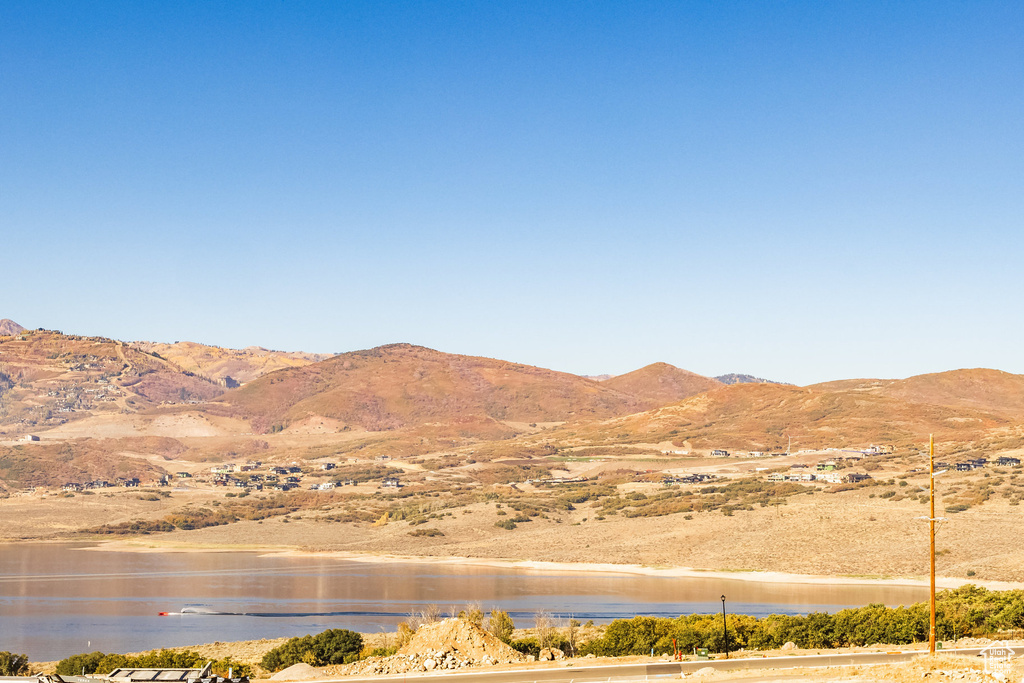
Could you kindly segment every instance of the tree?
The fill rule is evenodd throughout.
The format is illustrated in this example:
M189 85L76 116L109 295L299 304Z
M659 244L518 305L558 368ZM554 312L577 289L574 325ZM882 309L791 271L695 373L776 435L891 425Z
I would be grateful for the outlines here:
M513 633L516 628L513 621L506 612L502 610L492 609L490 613L487 625L487 630L500 640L507 644L511 643Z
M0 651L0 675L5 676L25 676L29 674L28 660L27 656L22 654L16 654L5 651Z

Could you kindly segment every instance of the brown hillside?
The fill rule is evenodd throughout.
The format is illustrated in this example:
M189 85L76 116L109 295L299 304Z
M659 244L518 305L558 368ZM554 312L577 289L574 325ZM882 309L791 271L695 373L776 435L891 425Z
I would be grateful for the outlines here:
M12 320L4 318L6 319L0 319L0 336L12 336L17 335L23 332L26 329Z
M286 424L313 415L336 419L346 424L376 431L482 415L500 421L539 422L605 418L638 411L642 401L597 382L565 373L493 359L448 354L408 344L397 344L343 354L306 367L278 371L225 394L220 400L220 409L250 419L258 432L280 422Z
M785 449L792 435L794 448L825 448L919 441L930 433L960 441L968 441L990 430L1011 424L1011 419L995 412L911 402L878 392L853 389L834 390L766 384L739 384L726 386L688 399L676 404L629 416L593 424L576 432L596 440L611 438L620 441L658 442L666 439L696 448L727 448L757 450Z
M605 380L603 385L634 396L641 400L646 409L677 402L684 399L722 386L721 382L659 361L634 371Z
M921 375L899 380L864 379L856 380L840 380L814 385L808 388L826 391L847 391L891 397L914 403L987 411L1007 416L1024 417L1024 376L991 369L965 369Z
M33 330L14 337L0 337L0 436L55 426L96 413L134 412L160 403L189 403L209 400L224 391L219 385L184 371L166 360L144 353L118 341L99 337L82 337L50 331Z
M301 367L330 358L330 354L273 351L259 347L248 347L244 349L230 349L187 342L172 343L134 342L133 346L147 353L155 353L187 371L219 381L245 383L276 370L295 367Z
M893 382L881 388L883 394L908 401L953 407L988 411L1024 418L1024 376L990 369L963 369L946 372L921 375Z

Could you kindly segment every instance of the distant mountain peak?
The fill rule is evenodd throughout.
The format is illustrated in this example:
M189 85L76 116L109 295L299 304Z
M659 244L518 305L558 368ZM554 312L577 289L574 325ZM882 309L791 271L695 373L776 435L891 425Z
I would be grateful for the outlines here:
M6 319L0 319L0 336L11 336L20 334L25 331L25 328L12 320L4 318Z
M751 383L772 384L783 384L785 383L765 379L746 374L736 373L726 374L713 378L726 385Z

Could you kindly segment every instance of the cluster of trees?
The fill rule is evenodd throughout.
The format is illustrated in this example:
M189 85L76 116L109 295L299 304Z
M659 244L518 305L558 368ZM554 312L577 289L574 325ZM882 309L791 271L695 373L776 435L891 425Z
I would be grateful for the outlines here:
M312 666L324 666L334 664L345 664L358 660L363 647L362 636L358 633L343 629L331 629L314 636L309 635L291 639L282 645L266 653L261 662L261 666L268 671L278 671L303 661Z
M178 652L166 650L158 650L135 656L130 656L119 654L107 654L98 651L74 655L60 661L55 669L58 675L74 675L100 673L105 675L118 668L136 667L141 668L203 668L209 659L198 653L186 650ZM213 662L212 667L214 673L221 676L227 676L230 671L235 676L251 676L251 668L246 664L233 661L229 656Z
M928 603L917 603L907 607L890 608L878 603L832 613L812 613L804 616L776 615L760 618L742 615L730 615L726 618L728 642L719 615L689 615L673 619L642 616L611 622L602 637L582 645L581 652L605 656L618 656L673 652L673 644L685 653L699 647L721 652L727 649L775 649L790 641L803 648L826 648L880 644L904 644L927 641L931 622ZM937 636L939 640L1007 633L1024 629L1024 591L991 591L968 584L960 589L944 591L938 595L936 615Z

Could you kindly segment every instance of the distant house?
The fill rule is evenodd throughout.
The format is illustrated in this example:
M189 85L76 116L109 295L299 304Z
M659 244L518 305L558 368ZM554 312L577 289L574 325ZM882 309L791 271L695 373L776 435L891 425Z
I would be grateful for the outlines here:
M818 463L816 466L816 471L821 472L830 472L836 470L836 463L833 461L825 461L827 462Z
M782 482L786 481L787 474L783 473L772 473L768 475L767 480L770 482Z
M322 463L319 468L323 471L327 471L335 469L336 465L333 463L328 462L326 463Z
M1013 457L1006 456L1002 456L998 458L997 463L1000 466L1018 466L1021 464L1020 459Z
M837 484L842 483L843 479L842 475L838 472L829 471L822 473L817 475L817 480L827 483Z
M715 449L711 451L711 457L729 457L729 452L725 450L719 449Z
M871 476L867 474L857 473L848 473L843 476L843 483L858 483L864 481L870 480Z
M77 492L83 490L83 486L81 484L74 482L65 483L62 487L62 490L68 492Z
M383 478L381 485L382 488L400 488L403 486L398 479L394 477Z
M808 465L804 464L796 463L798 464L794 464L790 465L790 469L807 469Z
M192 475L188 472L180 471L182 472L176 472L175 475L178 479L192 478Z
M23 436L20 440L24 442L36 442L40 441L40 437L36 435L30 434Z
M956 471L971 471L974 467L973 463L969 462L957 462L956 465Z
M375 460L380 461L386 461L391 459L389 455L380 455L375 458Z
M140 481L136 476L131 478L118 478L116 481L118 486L123 487L137 487L140 485Z

